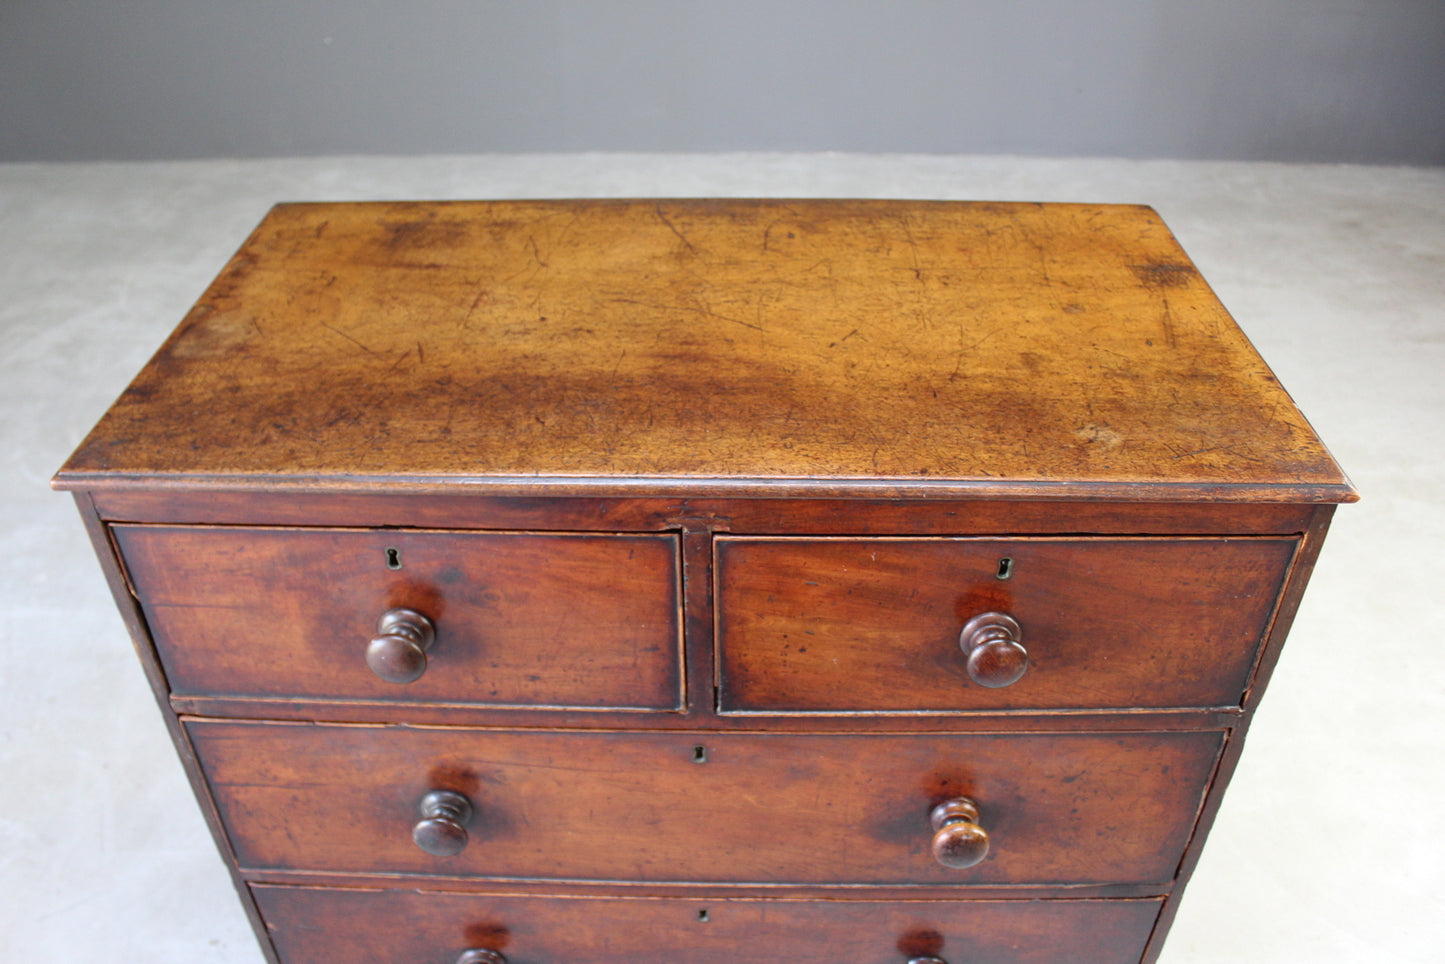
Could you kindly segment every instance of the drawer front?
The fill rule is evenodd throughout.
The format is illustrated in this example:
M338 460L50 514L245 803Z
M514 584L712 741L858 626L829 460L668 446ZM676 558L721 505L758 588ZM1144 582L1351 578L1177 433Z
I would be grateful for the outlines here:
M1228 706L1240 703L1297 543L1292 539L833 539L721 537L716 542L719 705L724 712L932 712ZM972 618L993 611L1015 619L1028 667L1016 682L993 689L972 679L959 637Z
M121 525L113 530L174 694L266 697L311 700L344 699L419 701L488 705L676 709L681 702L678 542L670 535L574 535L146 526ZM419 678L406 683L384 680L368 665L368 648L383 614L399 609L418 611L434 623L435 635Z
M1158 900L920 901L534 897L434 892L342 890L256 885L252 889L283 964L335 964L339 961L412 962L416 964L455 964L465 950L490 950L504 954L508 964L760 964L904 964L912 958L933 955L958 964L1138 964L1160 906Z
M397 873L518 879L821 884L1017 884L1166 883L1173 879L1223 738L1213 731L1102 734L932 735L769 735L677 732L555 732L191 720L186 725L243 869ZM944 868L933 856L932 807L963 796L979 805L978 823L990 837L987 859L967 869ZM464 848L453 856L432 856L413 841L421 800L435 789L461 793L470 803Z

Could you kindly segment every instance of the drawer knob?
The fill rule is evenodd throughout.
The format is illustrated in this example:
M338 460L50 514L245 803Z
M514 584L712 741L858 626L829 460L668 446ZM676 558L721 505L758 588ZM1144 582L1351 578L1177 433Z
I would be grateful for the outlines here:
M454 856L462 852L468 842L466 824L472 816L473 808L467 797L457 792L445 790L434 790L427 793L418 803L418 812L422 818L413 828L413 840L424 852L441 857Z
M999 688L1008 686L1020 679L1029 667L1028 654L1020 642L1021 632L1019 624L1012 616L998 612L987 612L973 617L964 626L959 638L959 645L967 657L967 673L973 681L988 688Z
M381 679L394 683L409 683L419 678L427 668L427 653L436 638L434 624L424 615L411 609L397 608L388 610L377 622L377 634L366 647L366 662L370 669Z
M910 959L906 964L948 964L943 959L935 956L924 956Z
M989 852L989 835L979 824L979 811L975 802L966 796L945 801L935 806L930 813L930 821L935 832L932 842L932 852L939 863L946 867L957 869L969 868L983 861Z
M457 959L456 964L507 964L507 958L499 952L486 949L467 949Z

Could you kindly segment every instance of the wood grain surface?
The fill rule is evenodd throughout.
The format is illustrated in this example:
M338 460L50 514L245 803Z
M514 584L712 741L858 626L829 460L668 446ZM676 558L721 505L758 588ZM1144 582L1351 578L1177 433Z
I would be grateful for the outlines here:
M453 964L464 949L483 948L505 953L509 964L773 964L902 964L919 955L937 955L952 964L1136 964L1158 911L1158 900L939 901L557 898L386 890L341 890L260 885L253 888L284 964L334 964L341 961Z
M125 525L111 530L143 609L173 695L260 696L320 700L430 701L461 704L676 709L682 698L678 539L670 535L578 535ZM382 614L395 606L416 609L434 622L437 636L425 674L410 684L386 683L368 668L364 655Z
M243 868L565 880L798 884L1066 884L1171 882L1222 745L1220 732L990 735L809 735L642 732L515 731L190 720L187 727ZM967 870L946 869L932 858L929 812L935 804L960 795L975 800L992 843L987 860ZM431 857L411 841L420 798L437 788L466 794L474 809L467 848L455 857Z
M1156 214L1147 207L879 201L649 200L283 205L272 212L56 478L61 487L190 483L306 488L463 481L499 492L877 493L902 491L1138 500L1352 501L1353 489Z
M933 712L1239 706L1296 546L1293 539L783 539L720 537L716 545L719 699L722 711L929 711ZM1000 689L988 689L969 680L959 634L970 618L994 610L1019 620L1030 667L1018 681ZM1005 559L1008 578L997 577Z

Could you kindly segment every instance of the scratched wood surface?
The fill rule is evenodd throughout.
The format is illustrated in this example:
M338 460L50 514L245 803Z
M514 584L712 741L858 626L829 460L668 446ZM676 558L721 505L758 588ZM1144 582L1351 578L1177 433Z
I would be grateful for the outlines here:
M873 492L1051 497L1065 484L1072 498L1353 501L1348 482L1156 214L1147 207L879 201L598 201L311 204L277 206L57 477L60 487L174 483L328 487L468 480L500 493L527 484L529 492L696 492L860 495Z

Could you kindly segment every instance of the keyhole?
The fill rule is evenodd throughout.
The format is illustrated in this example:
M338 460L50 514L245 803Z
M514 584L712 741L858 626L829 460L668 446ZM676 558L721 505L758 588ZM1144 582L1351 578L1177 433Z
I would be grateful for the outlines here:
M385 549L387 568L391 570L400 570L402 566L398 549L391 547Z
M693 749L692 762L699 764L703 764L707 762L707 754L706 747L701 745L696 745Z
M1000 580L1005 580L1009 579L1012 573L1013 565L1013 559L1009 557L1000 558L996 573L996 578Z
M697 913L697 918L699 922L708 922L710 918L708 909L704 908L705 909L699 909Z

